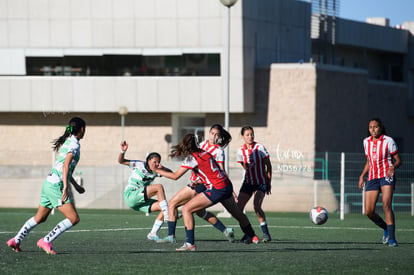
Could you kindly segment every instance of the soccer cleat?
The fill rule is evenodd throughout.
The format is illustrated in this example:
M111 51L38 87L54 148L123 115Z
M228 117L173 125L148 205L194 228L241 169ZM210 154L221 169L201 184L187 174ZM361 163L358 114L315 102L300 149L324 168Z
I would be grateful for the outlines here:
M387 245L389 241L389 238L387 230L384 230L384 234L382 239L382 243L385 245Z
M193 244L185 242L181 247L176 249L176 251L196 251L196 247L195 244Z
M240 241L240 242L245 243L247 243L245 242L249 239L247 235L245 234L244 234Z
M261 240L265 243L270 242L272 240L270 234L264 233L263 236L263 240Z
M20 244L15 242L15 239L13 238L11 239L8 241L7 240L7 245L13 249L13 250L17 252L21 252L22 250L20 248Z
M224 232L223 232L225 236L229 241L229 242L233 243L234 241L234 229L232 228L226 228Z
M250 243L258 244L259 242L259 238L256 236L255 236L252 238L248 236L245 235L242 239L242 242L246 244L252 244Z
M147 235L147 239L151 241L158 242L160 239L161 241L161 238L155 234L150 233Z
M48 254L52 254L55 255L56 253L56 251L54 251L52 244L44 241L43 238L41 239L37 242L37 246L42 249Z
M397 247L398 245L397 241L394 239L389 239L388 242L388 246L391 247Z
M160 243L176 243L176 238L172 235L170 235L164 238L161 238L155 242Z

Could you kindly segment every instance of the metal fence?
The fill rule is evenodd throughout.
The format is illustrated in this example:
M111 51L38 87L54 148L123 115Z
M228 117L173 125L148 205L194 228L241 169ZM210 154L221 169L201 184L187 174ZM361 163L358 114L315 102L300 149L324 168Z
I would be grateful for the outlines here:
M326 179L330 181L335 193L338 203L341 199L341 180L344 184L344 193L343 197L345 213L363 213L363 193L358 187L359 177L366 162L366 156L362 153L339 153L325 152L316 154L314 174L315 179ZM414 181L414 154L402 153L400 156L402 160L402 165L396 171L396 185L393 202L393 208L396 213L401 212L407 213L411 212L413 215L413 195L412 184ZM383 212L380 195L376 209L379 213ZM341 178L341 164L345 168ZM344 162L341 161L342 154Z

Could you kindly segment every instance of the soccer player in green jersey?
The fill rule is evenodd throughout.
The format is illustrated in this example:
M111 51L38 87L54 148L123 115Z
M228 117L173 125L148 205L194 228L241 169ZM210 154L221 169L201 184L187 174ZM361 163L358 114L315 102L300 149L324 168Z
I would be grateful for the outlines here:
M124 140L121 144L121 151L118 158L118 163L131 167L131 173L126 187L124 193L124 201L132 210L148 213L156 211L160 211L154 223L152 230L147 236L148 240L156 241L160 240L158 233L164 222L168 220L168 206L163 186L160 184L152 184L156 177L161 176L157 173L153 171L160 166L161 157L159 153L153 152L146 157L146 161L125 159L125 153L128 148L128 143ZM154 196L157 196L158 200L150 199ZM167 171L172 171L167 168L161 168Z
M37 242L37 246L49 254L57 254L51 243L63 233L79 222L79 216L68 195L68 184L72 179L72 175L77 164L80 158L80 147L79 140L83 138L85 133L86 123L82 118L75 117L70 120L63 135L53 141L53 148L58 154L55 162L50 172L42 185L40 205L35 216L27 220L15 237L14 237L7 242L7 245L17 252L21 252L20 243L29 233L33 228L47 219L53 208L57 208L66 218L60 222L44 237Z

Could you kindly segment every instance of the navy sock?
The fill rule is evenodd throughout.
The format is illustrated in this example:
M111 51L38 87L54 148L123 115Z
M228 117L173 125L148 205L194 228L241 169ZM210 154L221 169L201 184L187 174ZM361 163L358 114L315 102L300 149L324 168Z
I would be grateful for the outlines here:
M384 220L380 217L379 217L377 221L373 222L378 226L380 227L384 230L387 230L387 225Z
M386 229L388 233L389 239L391 239L395 240L395 225L393 224L389 225L387 225L387 229Z
M170 221L167 222L168 226L168 235L171 236L175 236L176 222Z
M261 231L262 229L263 234L269 234L268 227L266 222L265 222L260 225L261 227Z
M187 230L185 230L186 234L186 242L191 244L192 246L194 243L194 229L190 230L185 229Z
M224 225L221 221L217 219L217 221L213 226L217 229L222 232L224 232L226 228Z

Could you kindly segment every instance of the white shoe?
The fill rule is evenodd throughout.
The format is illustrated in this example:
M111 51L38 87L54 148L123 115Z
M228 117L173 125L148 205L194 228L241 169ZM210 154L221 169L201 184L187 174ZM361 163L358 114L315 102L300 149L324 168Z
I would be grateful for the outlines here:
M196 251L196 247L195 244L191 244L186 242L181 247L176 249L176 251Z
M151 241L158 242L161 238L155 234L150 233L147 235L147 239Z
M223 232L225 236L229 241L229 242L233 243L234 241L234 229L232 228L226 228L224 232Z

